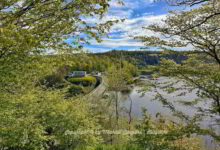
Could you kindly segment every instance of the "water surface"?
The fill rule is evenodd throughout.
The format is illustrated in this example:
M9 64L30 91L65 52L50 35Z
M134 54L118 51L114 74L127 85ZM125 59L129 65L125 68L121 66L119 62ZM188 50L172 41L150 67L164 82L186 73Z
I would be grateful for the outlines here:
M180 103L178 102L181 100L190 101L196 98L197 98L196 91L196 90L193 91L183 96L176 96L181 92L168 93L158 88L151 91L149 91L145 93L140 93L141 87L137 86L134 86L130 94L120 94L121 98L120 105L121 107L125 107L127 110L131 108L131 112L132 116L138 118L142 118L142 108L147 108L149 114L151 114L153 118L158 113L160 113L167 118L178 122L180 120L172 115L172 111L168 108L163 106L162 103L156 100L153 100L157 92L155 91L159 91L163 97L164 97L170 102L172 102L176 109L192 117L193 116L197 113L199 113L195 107L193 106L187 106ZM200 121L201 127L208 128L212 128L216 130L216 133L220 134L220 127L215 125L216 123L215 121L217 116L215 117L206 117L202 120ZM216 144L217 146L217 144L213 139L208 136L201 137L203 142L206 150L217 150ZM200 102L197 106L210 108L211 106L210 100L207 100L203 102ZM161 82L171 80L167 78L162 77L164 78L159 78L157 82ZM175 87L183 86L184 83L181 82L174 86L177 86Z

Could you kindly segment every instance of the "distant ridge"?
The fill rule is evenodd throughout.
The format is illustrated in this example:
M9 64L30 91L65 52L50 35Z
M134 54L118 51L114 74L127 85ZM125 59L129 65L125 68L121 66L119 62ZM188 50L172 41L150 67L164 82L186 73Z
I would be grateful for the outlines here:
M153 65L159 65L160 63L160 59L163 58L167 58L175 61L176 63L181 64L184 60L188 59L187 54L191 53L193 52L185 51L183 53L183 51L176 53L164 53L160 51L140 51L140 50L135 51L117 50L114 50L110 51L102 53L95 53L94 55L100 56L98 55L103 55L120 59L121 58L126 60L133 64L142 66Z

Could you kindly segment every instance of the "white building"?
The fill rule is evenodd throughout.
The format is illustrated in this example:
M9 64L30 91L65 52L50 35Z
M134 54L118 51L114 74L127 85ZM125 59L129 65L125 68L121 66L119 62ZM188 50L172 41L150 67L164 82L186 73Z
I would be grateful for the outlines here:
M68 76L71 77L83 77L87 76L87 75L86 71L76 71L68 73Z

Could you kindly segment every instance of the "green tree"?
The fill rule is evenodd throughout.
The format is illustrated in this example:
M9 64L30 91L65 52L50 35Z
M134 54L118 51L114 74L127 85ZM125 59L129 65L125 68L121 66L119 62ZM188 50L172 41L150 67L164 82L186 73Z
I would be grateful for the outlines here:
M100 36L104 36L116 21L109 21L98 24L91 24L86 17L102 18L108 10L109 4L109 0L98 0L92 1L74 0L1 0L0 2L0 98L0 149L20 149L24 150L45 149L72 149L78 147L90 148L99 141L99 137L92 135L86 135L64 134L68 131L95 129L97 125L96 119L91 116L89 110L85 101L72 99L65 100L66 87L62 90L54 89L49 89L39 86L39 81L46 76L57 73L58 80L64 75L58 71L61 66L74 64L69 54L81 48L79 45L85 42L88 38L93 38L100 42ZM65 40L72 37L73 43L68 44ZM80 38L80 34L86 35ZM72 44L76 45L73 48Z
M213 109L209 111L211 111L214 113L220 113L220 87L218 86L220 82L219 77L220 76L219 71L220 63L219 34L220 36L219 28L220 16L216 16L209 20L201 26L196 27L190 30L184 31L184 29L188 29L189 27L194 25L196 22L200 20L200 17L196 18L194 16L204 16L213 12L212 5L208 3L196 9L190 11L177 13L178 12L172 12L172 15L168 16L164 22L164 26L156 25L152 25L147 28L150 30L159 33L163 35L169 35L171 39L166 40L155 37L138 37L148 45L154 45L161 46L161 48L166 49L165 46L174 47L183 47L188 45L192 45L194 49L193 53L188 55L189 59L182 64L176 64L170 60L166 60L162 61L161 69L161 73L168 76L172 76L176 77L180 79L184 79L190 85L195 88L199 89L198 95L201 97L206 97L213 100Z
M88 17L102 18L108 10L109 4L109 0L88 1L76 0L78 1L56 0L16 0L9 1L7 0L2 0L0 3L0 39L1 37L0 46L0 62L1 66L0 71L1 77L18 74L15 72L25 67L25 63L29 63L31 61L37 60L36 56L40 54L45 54L52 53L56 54L61 53L70 53L73 51L79 49L76 47L72 47L72 44L81 44L89 38L94 38L100 42L100 36L104 36L116 21L109 21L99 24L92 24L88 21ZM68 44L65 40L72 37L73 43ZM8 84L7 80L1 78L0 80L4 85ZM85 34L85 37L80 37L79 34Z
M178 64L171 60L162 59L159 67L156 68L161 71L157 74L161 76L166 76L173 77L174 80L170 81L170 83L163 86L159 84L155 86L163 88L166 92L174 92L180 90L187 90L188 92L197 91L197 96L200 98L193 99L189 102L183 102L184 104L193 105L204 115L220 115L220 86L220 44L219 42L220 32L219 28L220 24L220 14L218 16L220 0L215 0L215 7L213 7L213 3L211 1L203 4L200 7L192 9L188 11L172 11L163 22L162 24L154 24L147 27L146 29L152 31L161 35L160 37L154 36L148 36L136 37L149 46L159 46L160 48L165 50L164 53L182 53L174 50L176 48L181 47L192 50L184 54L189 58L180 64ZM211 103L211 107L207 108L196 105L198 103L207 100ZM159 94L157 98L159 98L165 105L169 105L172 107L174 106L168 102ZM174 85L181 81L184 81L184 86L176 88ZM186 92L181 92L180 96L186 94ZM175 111L175 107L171 109ZM192 48L187 48L188 45ZM178 112L180 116L181 113Z
M140 124L138 124L136 128L137 128L140 133L136 135L135 134L135 139L134 141L141 149L146 150L144 149L155 150L183 150L187 149L195 150L202 149L198 138L190 138L190 136L189 136L195 128L195 122L193 121L186 125L181 124L179 123L177 124L171 121L168 121L164 119L161 115L157 115L160 117L158 122L155 122L147 112L148 111L144 110L143 117L144 117ZM190 143L195 143L191 145L187 145Z
M107 87L109 91L113 91L115 94L115 102L116 124L118 124L119 116L119 112L118 107L119 109L119 104L118 93L129 88L128 81L130 80L131 74L128 73L125 69L126 68L116 67L118 66L113 66L109 68L107 76Z

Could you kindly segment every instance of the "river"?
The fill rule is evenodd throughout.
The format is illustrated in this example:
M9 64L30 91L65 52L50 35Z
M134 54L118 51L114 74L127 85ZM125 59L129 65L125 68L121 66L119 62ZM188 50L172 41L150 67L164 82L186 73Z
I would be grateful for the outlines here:
M196 108L192 106L186 106L178 102L181 100L189 101L193 99L197 98L196 92L195 90L183 96L176 96L180 93L178 92L170 93L170 94L158 88L152 90L145 93L139 92L142 88L138 86L135 86L130 93L124 94L120 94L121 99L120 103L120 107L128 109L132 108L131 109L131 113L133 117L140 118L142 117L142 108L147 108L149 115L150 113L153 117L158 113L160 113L168 119L177 121L178 119L173 116L171 111L170 109L163 106L162 103L156 100L153 100L156 94L156 91L158 91L167 99L171 102L172 102L176 109L181 111L186 114L190 116L192 116L197 113L198 113ZM206 117L200 122L201 126L202 127L207 128L211 128L215 129L216 133L220 134L220 129L219 125L217 126L212 125L215 124L216 117ZM220 150L216 148L220 143L218 143L208 136L201 136L201 141L204 145L206 150ZM211 106L208 100L198 104L198 106L205 107L209 107ZM164 77L158 79L157 82L162 82L170 79ZM183 86L183 82L182 84L181 82L174 86ZM147 79L146 81L150 80Z

